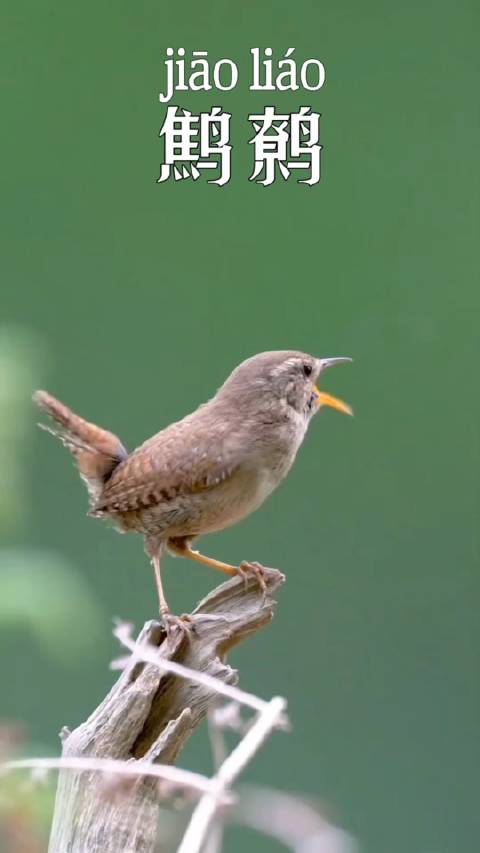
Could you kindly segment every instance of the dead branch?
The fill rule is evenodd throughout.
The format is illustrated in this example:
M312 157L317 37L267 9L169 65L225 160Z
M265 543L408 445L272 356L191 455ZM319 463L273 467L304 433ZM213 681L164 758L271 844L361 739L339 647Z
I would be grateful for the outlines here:
M49 853L154 853L161 798L170 793L173 782L145 776L145 763L173 764L182 747L216 701L218 691L210 678L217 679L224 685L234 685L238 675L225 661L226 655L234 645L257 631L271 620L274 603L271 596L285 579L277 570L269 569L266 574L267 594L264 600L255 578L233 578L212 591L193 612L189 639L177 633L168 638L159 622L146 622L121 676L101 704L82 725L63 738L63 758L106 759L127 762L139 772L113 786L111 777L93 770L62 769L59 777ZM213 817L217 801L224 797L229 779L215 779L216 790L203 789L204 825L208 825ZM169 664L182 666L208 677L193 679L180 671L169 671ZM248 703L258 711L261 718L270 704L257 699ZM283 704L276 709L271 722L284 723ZM151 660L152 646L158 649L158 659ZM240 756L239 770L250 756ZM239 699L228 690L229 699ZM202 788L204 781L198 781L197 789ZM196 787L185 788L186 794Z

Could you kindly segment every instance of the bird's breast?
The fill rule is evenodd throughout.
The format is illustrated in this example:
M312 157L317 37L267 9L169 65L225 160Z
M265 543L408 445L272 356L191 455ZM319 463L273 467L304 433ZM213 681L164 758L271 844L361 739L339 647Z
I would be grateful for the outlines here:
M217 480L206 488L187 492L180 492L169 500L161 501L148 507L140 508L123 520L123 529L135 529L141 532L168 538L194 536L227 528L254 512L274 490L289 471L305 432L305 424L296 422L266 425L259 435L250 432L248 441L243 442L242 458L228 476Z
M249 467L240 467L232 476L208 492L198 496L195 508L191 506L191 523L198 524L199 532L211 532L229 527L255 511L275 488L276 481L263 471L253 469Z

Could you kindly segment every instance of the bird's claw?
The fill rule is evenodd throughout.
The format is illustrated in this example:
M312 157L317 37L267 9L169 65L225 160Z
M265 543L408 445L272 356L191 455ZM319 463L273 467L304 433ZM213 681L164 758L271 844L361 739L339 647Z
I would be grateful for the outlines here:
M238 572L242 577L246 587L248 583L248 576L253 575L256 579L262 591L262 607L265 603L267 595L267 586L265 578L266 574L265 568L257 562L242 561L242 562L238 568Z
M190 615L186 614L179 616L173 614L169 611L166 611L161 614L162 621L168 636L176 630L181 632L188 636L192 630L192 621Z

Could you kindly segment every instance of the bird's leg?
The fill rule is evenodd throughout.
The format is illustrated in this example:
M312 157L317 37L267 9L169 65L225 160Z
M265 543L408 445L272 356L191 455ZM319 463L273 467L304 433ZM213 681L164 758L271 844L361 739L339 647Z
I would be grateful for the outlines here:
M192 549L188 540L179 538L177 539L169 539L167 546L169 551L175 555L185 557L202 564L206 565L230 575L234 575L238 574L238 568L202 554Z
M153 566L155 579L159 601L159 609L162 619L165 615L170 613L170 609L166 600L161 577L160 562L160 554L158 553L153 556L151 561Z
M182 556L230 575L236 575L240 574L246 582L248 574L253 574L256 578L262 590L263 596L265 600L267 589L265 579L265 570L259 563L243 561L238 567L220 561L202 554L198 551L193 550L188 539L178 538L170 538L167 543L168 550L175 555Z
M174 626L184 631L188 629L186 617L179 617L172 614L165 597L161 575L160 564L161 556L163 551L163 547L158 545L154 548L150 547L150 543L146 543L145 549L147 554L150 558L153 567L159 602L159 612L168 634Z

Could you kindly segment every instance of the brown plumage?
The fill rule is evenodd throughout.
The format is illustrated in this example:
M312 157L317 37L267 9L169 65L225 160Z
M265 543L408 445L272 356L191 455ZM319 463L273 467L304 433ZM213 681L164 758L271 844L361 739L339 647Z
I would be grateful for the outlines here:
M38 390L33 397L34 402L57 422L59 429L39 424L41 428L58 437L72 454L77 462L80 474L86 483L92 503L98 498L114 469L128 456L127 452L116 435L93 424L86 421L46 391Z
M160 609L167 625L180 624L168 611L160 575L160 558L165 548L228 573L254 571L262 584L261 566L249 563L236 567L203 556L190 548L192 540L201 534L230 526L259 507L290 469L312 416L324 404L349 412L347 405L318 390L314 383L321 371L330 365L351 359L318 359L292 350L258 354L237 367L211 400L180 421L165 428L129 454L116 435L84 420L45 391L36 391L34 401L55 420L60 429L45 428L60 438L73 455L89 491L91 516L111 519L120 531L136 531L144 535L146 551L153 563L160 600Z

